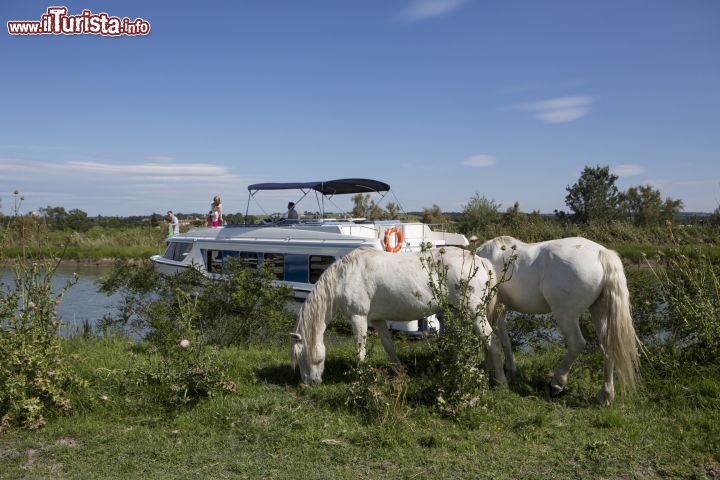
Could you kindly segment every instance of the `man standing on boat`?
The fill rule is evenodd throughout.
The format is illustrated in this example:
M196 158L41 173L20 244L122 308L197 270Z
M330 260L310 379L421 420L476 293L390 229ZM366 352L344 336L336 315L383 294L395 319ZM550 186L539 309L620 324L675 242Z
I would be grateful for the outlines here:
M174 214L172 211L168 211L167 214L168 230L168 236L176 235L180 233L179 224L178 218Z
M288 206L288 211L286 217L288 219L292 219L296 220L300 218L299 217L298 213L295 209L295 203L289 201Z

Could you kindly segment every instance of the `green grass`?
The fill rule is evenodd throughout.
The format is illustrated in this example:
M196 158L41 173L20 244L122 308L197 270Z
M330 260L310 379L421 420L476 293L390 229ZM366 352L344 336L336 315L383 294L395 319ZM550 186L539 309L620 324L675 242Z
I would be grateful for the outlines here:
M89 260L112 259L135 259L146 258L163 252L160 247L153 247L129 245L127 246L108 246L68 247L65 249L57 247L55 248L35 248L7 247L3 252L7 258L16 258L26 255L33 257L44 258L49 256L61 257L67 260Z
M40 257L53 256L76 260L96 260L106 258L145 258L164 251L165 243L164 230L150 227L115 228L95 227L84 233L71 231L50 231L40 227L36 226L23 234L16 230L11 230L5 241L2 252L3 256L7 258L16 258L26 255Z
M519 357L520 376L513 388L489 391L485 407L470 411L457 422L436 416L419 379L426 350L422 342L401 343L399 348L412 380L408 394L410 414L401 421L380 426L364 423L362 416L346 407L347 370L353 363L353 344L342 337L328 342L328 359L324 385L310 389L298 387L298 375L290 370L286 345L220 349L220 356L230 363L230 378L238 384L237 393L212 397L188 408L169 412L126 395L116 371L131 367L138 356L145 355L146 345L118 338L65 341L64 348L70 353L75 370L90 382L88 389L74 394L75 416L51 419L45 428L35 432L13 430L0 437L0 478L305 478L602 478L703 477L720 466L720 367L690 368L683 372L657 372L653 366L645 365L643 389L633 398L602 410L591 403L600 383L599 358L592 353L581 356L571 375L569 392L556 400L548 397L546 383L563 350L558 348ZM372 362L386 363L385 354L377 344L372 350Z

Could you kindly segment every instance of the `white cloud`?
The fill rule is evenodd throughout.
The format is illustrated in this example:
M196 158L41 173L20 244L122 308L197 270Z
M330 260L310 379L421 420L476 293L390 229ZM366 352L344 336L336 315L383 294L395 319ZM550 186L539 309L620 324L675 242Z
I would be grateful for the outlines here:
M244 210L247 194L244 188L252 179L239 177L227 166L205 163L149 163L121 164L92 161L71 161L56 163L52 162L0 157L0 191L11 192L18 188L25 196L23 210L35 210L46 205L59 205L69 208L79 208L91 214L114 215L145 214L153 211L163 212L170 208L177 211L192 212L205 212L214 195L220 195L229 212ZM7 210L9 199L5 194L0 194L3 198L2 206Z
M477 154L469 157L462 161L462 165L473 167L487 167L496 164L496 159L494 156L486 154Z
M78 172L82 171L91 173L110 174L139 175L140 177L164 175L176 177L211 175L226 175L230 173L226 167L209 164L161 164L157 163L137 164L113 164L93 162L69 161L66 166Z
M611 171L612 173L621 177L627 177L640 175L646 172L647 168L643 166L634 164L622 164L611 167Z
M518 105L514 108L531 112L534 117L545 123L550 124L565 123L577 120L589 114L591 105L595 102L594 98L587 96L566 96Z
M400 20L407 22L415 22L432 18L447 14L459 8L465 4L468 0L414 0L413 3L406 7L398 16Z

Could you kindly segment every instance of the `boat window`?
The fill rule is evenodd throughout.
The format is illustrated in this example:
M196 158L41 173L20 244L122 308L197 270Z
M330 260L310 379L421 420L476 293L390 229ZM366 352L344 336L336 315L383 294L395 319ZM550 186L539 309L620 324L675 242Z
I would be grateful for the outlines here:
M277 279L282 280L284 276L284 255L276 253L265 253L263 263L268 265L268 266L274 274Z
M251 270L258 270L259 256L257 252L237 252L239 253L238 257L245 267Z
M183 261L187 256L191 250L193 245L192 243L176 242L169 242L167 249L163 256L164 258L176 261Z
M224 251L214 250L207 250L206 270L210 273L222 273L224 268L223 255Z
M173 258L177 243L175 242L169 242L166 250L164 254L163 253L163 258L169 259L172 260Z
M285 266L284 278L286 281L303 283L308 283L308 255L288 254L285 255L284 268Z
M209 273L223 273L225 270L225 266L230 259L235 259L242 263L247 268L251 270L257 270L259 262L259 256L258 252L244 252L233 250L207 250L207 261L206 265Z
M312 284L316 283L321 275L335 260L335 258L331 256L327 256L311 255L309 258L309 279Z

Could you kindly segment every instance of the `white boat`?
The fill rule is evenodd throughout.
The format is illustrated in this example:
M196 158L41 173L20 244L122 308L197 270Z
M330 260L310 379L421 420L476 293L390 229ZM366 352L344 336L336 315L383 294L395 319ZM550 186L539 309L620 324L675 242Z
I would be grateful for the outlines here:
M251 269L270 262L279 284L291 287L296 301L303 302L324 270L334 262L355 249L364 246L399 253L420 251L424 245L439 246L468 246L468 240L464 235L434 230L422 223L396 220L371 221L363 219L325 219L324 200L330 200L334 195L375 192L383 198L391 189L386 183L367 179L341 179L323 182L287 183L270 183L250 185L248 203L260 191L297 189L303 191L303 198L312 191L317 196L321 214L320 218L292 220L282 219L259 224L244 224L207 228L198 228L168 238L165 254L151 257L157 271L164 274L176 273L186 268L196 268L209 276L222 276L225 262L232 258L239 259ZM437 327L431 320L405 323L387 322L392 329L411 333Z

